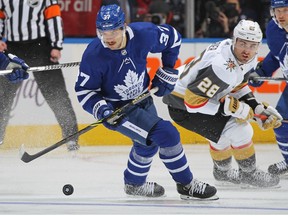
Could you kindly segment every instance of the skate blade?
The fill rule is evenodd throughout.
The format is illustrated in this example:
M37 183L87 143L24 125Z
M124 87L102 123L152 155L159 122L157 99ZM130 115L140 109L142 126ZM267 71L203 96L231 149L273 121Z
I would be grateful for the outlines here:
M229 190L237 188L240 189L254 189L261 190L270 189L274 189L281 188L281 185L277 185L269 187L259 187L247 184L242 183L238 184L230 183L232 182L215 181L215 185L217 189L222 190Z
M184 195L180 195L180 197L182 200L199 201L209 201L218 200L219 198L219 197L215 195L211 197L207 198L200 198Z
M241 184L240 187L242 189L246 189L250 190L248 189L264 190L276 189L281 188L281 185L277 185L268 187L259 187L247 184Z
M162 199L167 197L167 195L165 194L161 195L163 196L151 197L146 196L136 195L127 194L125 195L129 198L138 199L146 199L144 200L148 199L146 200L153 199Z
M218 188L229 189L237 187L239 188L240 184L241 185L240 183L238 184L230 182L222 181L218 181L216 180L214 184L216 186L217 190Z

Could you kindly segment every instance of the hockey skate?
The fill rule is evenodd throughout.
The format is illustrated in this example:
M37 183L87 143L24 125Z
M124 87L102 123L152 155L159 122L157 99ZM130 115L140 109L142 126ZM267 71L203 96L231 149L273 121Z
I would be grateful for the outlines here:
M184 200L216 200L220 198L216 196L215 195L217 191L217 190L215 187L211 186L208 184L200 181L196 179L193 179L191 183L187 185L185 185L177 183L177 190L180 195L180 198Z
M213 175L215 179L216 180L220 182L227 182L235 184L240 184L241 182L241 180L239 174L239 170L235 169L230 169L226 171L222 171L218 169L216 168L218 167L214 167L213 171Z
M288 166L286 162L285 161L281 161L281 162L276 163L269 166L268 168L268 172L271 174L278 175L278 176L286 174L288 174Z
M66 147L67 145L67 150L71 152L71 151L75 151L79 149L80 147L78 143L74 141L69 141L68 143L67 141Z
M154 182L147 182L142 185L135 185L125 184L124 190L126 194L135 196L150 197L160 197L164 195L165 191L165 189L160 185Z
M257 187L261 188L274 187L279 184L280 178L277 176L263 171L258 169L254 170L256 171L250 172L244 172L240 170L239 173L241 177L241 183L246 184L250 186Z

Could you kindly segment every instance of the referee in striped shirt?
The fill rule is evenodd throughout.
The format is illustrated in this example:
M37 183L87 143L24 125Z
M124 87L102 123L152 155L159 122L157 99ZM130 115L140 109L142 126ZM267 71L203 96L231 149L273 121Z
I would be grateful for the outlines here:
M54 64L58 64L58 60L60 59L63 40L63 34L62 21L60 7L57 0L11 0L7 1L0 0L0 33L7 41L0 41L0 51L8 50L10 52L25 60L30 67ZM62 136L66 137L78 131L76 116L69 97L63 75L61 70L54 70L33 74L40 90L46 101L54 113L59 124L62 129ZM0 76L0 141L0 145L3 141L6 127L7 126L12 105L15 94L21 84L10 84L5 77ZM79 147L78 142L78 138L67 143L68 150L77 150Z

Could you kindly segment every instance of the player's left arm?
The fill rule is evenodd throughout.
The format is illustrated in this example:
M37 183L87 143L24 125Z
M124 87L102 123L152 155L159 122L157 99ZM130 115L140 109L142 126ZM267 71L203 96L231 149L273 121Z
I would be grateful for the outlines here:
M154 94L157 96L163 96L168 94L172 92L175 86L176 82L178 78L178 70L173 68L178 57L181 43L181 37L180 33L175 30L172 26L165 24L163 25L155 26L153 33L155 37L154 45L151 51L153 53L162 53L162 58L161 56L163 66L158 69L152 82L152 87L158 86L159 90Z

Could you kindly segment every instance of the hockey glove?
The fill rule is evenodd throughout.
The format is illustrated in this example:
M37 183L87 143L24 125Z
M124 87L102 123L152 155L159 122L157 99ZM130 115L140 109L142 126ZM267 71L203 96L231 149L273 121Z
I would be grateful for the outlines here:
M26 72L29 67L23 60L16 56L12 54L7 54L8 58L6 59L7 63L6 69L12 69L14 70L10 73L5 75L12 83L17 83L22 81L28 78L29 76L30 75Z
M284 119L282 117L277 110L265 102L262 102L262 103L257 106L256 105L255 111L256 117L254 118L262 130L266 130L270 128L276 128L280 127L282 123L280 122Z
M111 116L113 114L114 110L111 104L107 104L105 100L102 100L95 104L93 111L94 115L94 118L95 116L96 120L100 120L107 117ZM118 118L113 120L113 122L108 121L104 121L103 124L105 127L111 130L117 130L119 126L120 126L128 120L128 117L124 114L123 114Z
M157 92L155 94L156 96L161 97L168 94L172 92L178 79L178 70L171 68L166 67L162 68L159 68L156 73L154 78L152 81L152 89L153 87L157 87L159 88Z
M253 118L254 114L254 113L251 107L247 104L243 102L242 102L235 98L231 96L226 95L224 103L224 114L228 116L232 116L238 119L238 122L243 122Z
M256 67L256 69L254 69L250 70L249 79L249 85L254 86L252 87L257 87L261 86L264 82L262 81L258 81L254 78L256 77L263 76L265 76L265 72L262 69L262 62L259 62Z

